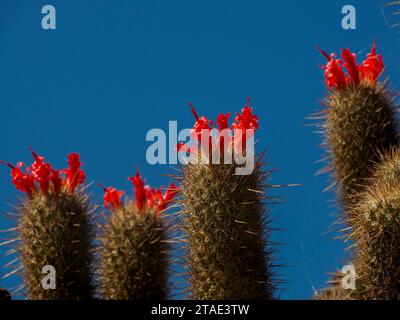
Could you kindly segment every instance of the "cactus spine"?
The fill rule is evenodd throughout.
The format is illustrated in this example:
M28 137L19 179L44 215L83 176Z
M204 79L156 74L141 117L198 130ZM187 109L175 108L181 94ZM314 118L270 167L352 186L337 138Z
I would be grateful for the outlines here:
M272 249L266 250L266 242L270 230L264 232L267 225L266 214L263 204L265 178L269 173L263 171L263 165L261 161L256 163L254 171L248 175L236 175L234 170L238 167L234 164L188 164L183 168L182 179L181 201L184 229L187 235L187 257L189 280L193 299L210 299L214 300L229 299L273 299L274 289L272 266ZM253 127L255 130L258 126L258 118L252 114L252 109L247 105L237 117L233 126L242 129ZM192 133L199 134L200 130L209 129L208 123L213 123L204 117L198 117L197 113L192 109L197 120ZM219 115L217 122L220 130L227 128L228 115ZM246 124L244 118L248 120Z
M124 192L111 188L104 188L105 192L104 198L105 206L109 209L110 213L104 226L100 239L100 265L99 274L101 295L103 299L112 300L158 300L167 298L169 293L168 283L169 271L169 250L167 225L163 219L161 212L166 208L167 203L171 201L175 192L173 183L163 196L160 190L155 190L145 187L138 172L136 177L131 179L135 185L136 193L136 201L129 201L124 204L120 201Z

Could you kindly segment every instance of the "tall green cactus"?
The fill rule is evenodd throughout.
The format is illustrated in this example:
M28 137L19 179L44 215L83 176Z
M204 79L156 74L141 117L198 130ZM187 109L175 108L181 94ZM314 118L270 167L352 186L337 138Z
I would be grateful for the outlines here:
M237 175L235 170L239 167L235 164L189 164L184 167L182 175L181 200L183 220L183 227L187 234L187 258L190 288L193 299L273 299L275 284L273 280L272 261L273 248L266 248L266 242L271 230L268 226L267 216L263 205L265 180L269 173L264 171L263 163L258 160L252 173L247 175ZM238 114L232 128L241 130L258 128L258 118L252 114L252 108L248 105L242 109L242 114ZM192 109L197 121L192 132L195 140L201 141L199 136L202 130L209 130L212 122L203 117L198 117L197 113ZM227 128L229 114L225 115L221 114L217 120L219 132Z
M380 156L399 143L395 113L394 95L388 91L386 83L376 83L384 67L381 55L376 55L376 43L374 43L373 48L361 65L356 64L355 55L347 49L342 50L342 59L337 59L335 53L330 56L321 50L328 60L328 64L324 67L326 82L330 90L325 102L326 107L319 116L324 120L320 125L325 139L324 143L329 161L328 166L324 171L330 171L338 196L338 201L343 212L342 218L349 227L357 228L353 209L363 197L363 192L373 174L376 163L380 161ZM322 295L326 298L330 297L329 292L341 293L345 292L335 284ZM361 293L357 290L346 297L350 298L355 296L359 297ZM345 228L347 235L352 232ZM347 70L347 74L343 71L344 66Z
M360 202L354 209L354 231L350 237L356 244L358 251L358 255L355 263L358 281L358 290L363 299L383 299L400 300L400 294L400 150L396 149L383 156L370 185L362 195Z
M92 297L91 244L92 231L90 223L90 215L92 211L88 197L83 190L77 190L78 186L84 182L85 176L84 172L80 169L81 165L78 154L69 154L69 168L62 171L65 176L60 176L60 172L54 169L33 151L35 161L25 172L21 171L23 164L19 163L15 166L8 164L11 169L12 180L16 188L26 193L27 197L23 200L18 209L18 224L17 229L21 240L17 247L23 267L22 276L24 284L27 290L27 298L33 300L79 300L88 299ZM55 287L45 287L46 266L53 268L54 273Z
M101 298L109 300L158 300L167 298L169 294L168 280L170 267L169 262L170 257L168 239L168 227L162 216L162 212L173 198L176 188L172 183L163 196L160 190L154 190L144 184L138 172L136 177L131 178L136 190L136 201L129 201L123 205L121 199L123 192L111 187L105 189L104 202L110 213L103 227L99 245L100 261L99 275Z
M375 164L379 159L380 154L397 145L399 141L394 114L394 96L388 92L386 84L376 82L383 68L381 56L376 54L375 44L372 51L361 65L356 65L355 56L347 49L343 49L342 53L344 64L348 71L348 77L342 69L342 61L324 53L329 61L325 69L325 75L328 86L331 90L325 101L326 108L322 112L323 123L321 125L325 138L325 144L328 157L330 162L327 169L331 171L334 184L336 184L340 202L345 210L357 203L358 195L366 183L366 179L371 177Z

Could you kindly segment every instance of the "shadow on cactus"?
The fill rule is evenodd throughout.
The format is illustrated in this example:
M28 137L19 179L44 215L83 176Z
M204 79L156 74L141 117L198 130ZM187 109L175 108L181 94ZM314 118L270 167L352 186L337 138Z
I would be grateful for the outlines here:
M91 245L92 229L90 222L91 215L95 209L90 204L89 197L81 186L85 179L85 174L81 168L79 154L73 153L68 156L69 167L61 171L54 169L43 157L38 155L32 150L34 161L32 165L23 170L24 165L21 161L15 166L3 161L11 170L12 182L16 188L26 194L17 207L17 225L16 229L18 242L14 248L20 258L22 265L10 274L20 270L28 299L33 300L77 300L90 299L92 295ZM42 273L42 268L48 266L55 267L55 287L47 288L44 283L45 274Z
M156 190L145 184L138 171L136 176L129 178L135 186L135 200L128 200L124 203L121 199L125 193L112 187L104 188L104 204L109 212L105 222L101 227L100 243L99 248L100 260L99 277L101 298L109 300L158 300L167 298L169 294L169 285L168 280L170 267L169 262L170 257L168 235L169 224L163 219L163 213L175 196L176 188L172 182L163 195L162 188Z

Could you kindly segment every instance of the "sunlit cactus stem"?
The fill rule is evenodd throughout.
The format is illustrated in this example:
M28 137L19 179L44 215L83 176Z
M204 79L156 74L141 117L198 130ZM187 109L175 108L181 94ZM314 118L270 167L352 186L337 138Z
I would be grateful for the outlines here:
M26 197L18 207L18 224L17 228L20 240L17 250L19 252L22 265L22 277L28 299L33 300L83 300L92 298L91 243L92 233L90 219L92 209L85 191L79 187L84 181L85 177L78 154L74 153L69 155L69 169L64 169L62 173L54 169L33 151L34 163L24 171L22 170L23 164L19 163L15 166L7 164L11 169L12 180L16 188L26 193ZM54 280L48 282L44 277L50 277ZM46 269L51 270L51 274L47 273Z
M333 182L337 188L339 200L348 215L352 212L346 210L358 201L358 195L366 183L366 179L371 177L375 164L379 159L380 154L389 150L399 142L396 120L394 114L395 110L394 95L389 92L385 83L377 83L378 78L384 68L381 55L376 54L376 44L368 55L366 60L360 65L356 65L355 56L347 49L342 49L343 60L337 59L335 55L329 56L323 52L329 61L325 69L325 77L330 91L325 101L326 108L322 111L323 122L321 126L325 137L325 144L329 161L328 168L332 173ZM344 74L343 67L347 68L348 74Z
M374 194L380 190L381 186L373 192L367 188L374 174L376 164L380 162L382 154L387 154L391 149L399 144L398 125L395 116L395 95L389 91L386 82L377 82L384 68L382 57L376 53L376 42L371 51L361 65L357 65L355 54L351 53L349 49L342 49L342 59L337 58L335 54L329 55L321 50L328 62L324 68L325 72L325 79L329 89L329 93L325 100L325 107L320 116L324 121L320 125L325 139L324 144L327 150L328 166L324 171L331 171L332 185L335 185L338 196L338 200L345 225L341 231L347 237L351 238L367 225L366 219L360 220L360 210L367 210L366 206L370 205ZM351 298L363 298L364 294L361 290L365 276L359 276L357 280L357 288L349 295L336 285L324 292L345 293L344 297ZM359 265L359 259L376 259L365 251L359 251L364 246L359 243L356 252L352 249L354 264ZM361 209L353 209L360 206L360 202L364 203ZM326 293L323 297L329 297ZM363 202L368 201L368 205ZM358 267L355 272L359 272Z
M128 200L125 204L120 200L124 193L112 187L107 188L103 187L105 192L104 198L105 206L109 211L106 222L102 228L99 250L100 256L100 266L99 275L101 298L108 300L158 300L167 298L169 294L169 285L168 280L170 267L169 262L170 256L168 240L168 226L163 217L163 212L174 197L176 187L172 183L164 195L160 190L155 190L145 185L139 173L134 177L130 178L135 185L136 201Z
M400 294L400 149L395 149L383 156L370 185L363 194L360 202L354 209L354 216L355 226L350 238L355 241L358 251L358 257L356 261L356 270L359 281L358 288L361 294L362 299L379 299L400 300Z
M254 299L258 300L273 299L275 286L272 267L272 257L273 249L270 244L266 247L270 231L266 210L263 205L265 180L269 173L264 171L264 165L261 160L255 162L253 171L247 175L237 175L237 164L188 164L182 170L181 202L182 210L183 227L187 235L187 250L188 278L190 285L191 298L198 299L226 300L235 299ZM192 137L202 145L199 134L202 130L209 129L216 123L218 130L234 129L241 130L258 128L258 117L252 114L252 108L247 104L237 116L232 126L228 124L229 113L220 115L215 123L204 117L199 117L195 111L196 123L192 131ZM212 148L219 148L220 144L216 142ZM239 141L232 141L234 146Z

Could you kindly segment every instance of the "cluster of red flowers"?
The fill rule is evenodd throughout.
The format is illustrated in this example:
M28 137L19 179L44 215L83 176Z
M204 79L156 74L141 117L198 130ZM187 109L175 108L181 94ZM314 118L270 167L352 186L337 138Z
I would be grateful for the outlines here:
M72 194L80 184L81 185L85 180L85 174L81 167L82 163L79 154L75 153L68 154L68 161L69 167L60 171L55 169L48 163L46 163L44 157L37 155L38 154L31 149L34 160L32 165L23 170L24 164L23 162L18 162L15 166L4 161L0 161L2 163L10 167L11 171L12 182L18 190L28 194L30 196L37 192L41 192L46 194L51 191L58 195L63 189Z
M128 178L134 185L136 202L136 206L139 212L146 208L150 209L154 209L158 212L165 210L168 204L172 201L175 196L177 192L177 188L173 182L169 186L163 195L163 187L156 189L151 188L149 185L145 185L145 183L140 174L138 170L136 175ZM107 187L102 186L105 193L103 198L105 207L109 209L116 209L123 208L122 197L125 193L112 187L105 188Z
M338 59L334 53L329 56L326 52L319 48L322 54L327 58L328 62L323 68L324 70L325 80L329 88L344 89L350 84L358 86L362 80L372 83L376 83L384 68L382 57L382 55L377 55L376 50L376 42L374 42L371 52L367 54L367 58L363 61L361 65L357 65L355 54L348 49L342 49L342 59ZM347 68L347 75L343 69L342 68Z
M228 131L228 135L232 136L232 140L233 146L236 146L239 141L235 141L232 134L234 130L235 134L239 133L242 139L239 140L242 142L241 148L245 151L247 138L246 130L250 129L256 131L259 126L259 121L258 116L253 114L253 109L250 105L250 98L249 98L244 108L242 108L241 113L237 113L231 126L229 126L229 121L230 113L223 114L219 114L215 122L206 118L205 116L200 117L191 103L189 105L196 121L191 131L191 136L195 141L199 142L202 147L206 146L207 141L202 141L202 133L207 135L211 130L216 129L220 132L224 131L224 132ZM196 150L182 142L178 144L178 151L187 152L192 152ZM224 140L225 135L220 135L218 140L221 148L221 153L223 154L225 144L223 138ZM211 135L208 136L208 150L211 150Z

